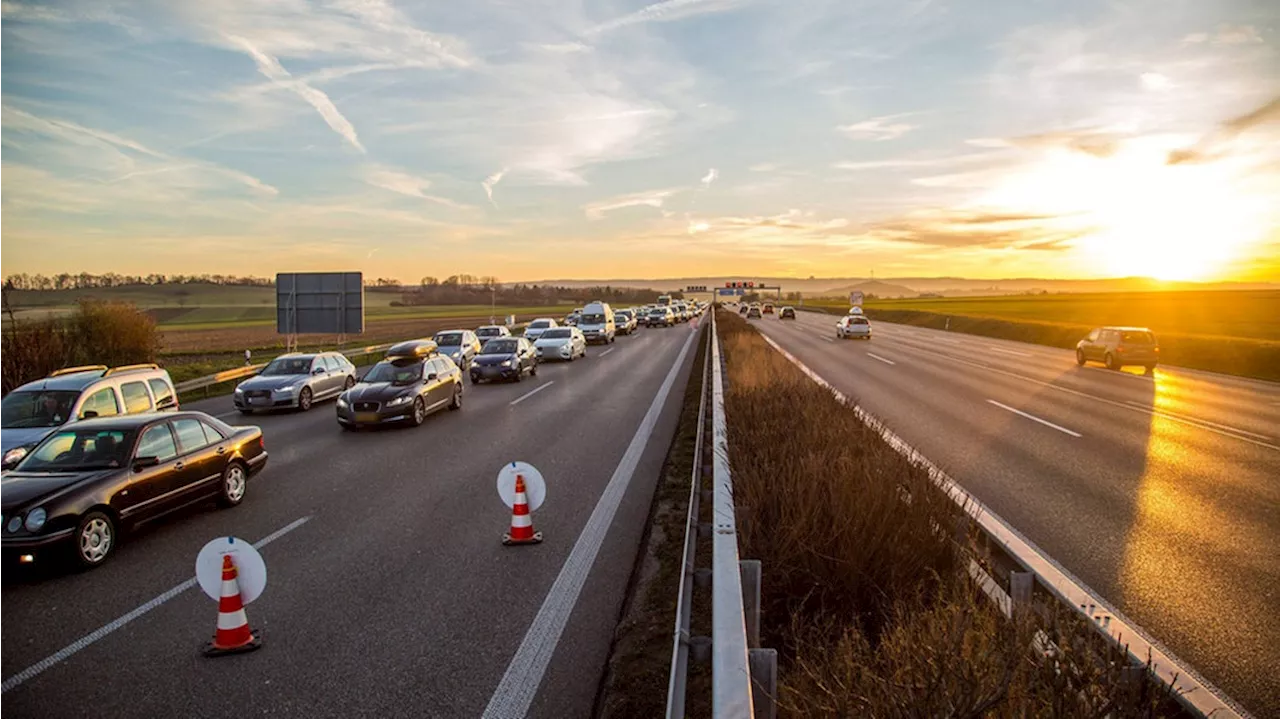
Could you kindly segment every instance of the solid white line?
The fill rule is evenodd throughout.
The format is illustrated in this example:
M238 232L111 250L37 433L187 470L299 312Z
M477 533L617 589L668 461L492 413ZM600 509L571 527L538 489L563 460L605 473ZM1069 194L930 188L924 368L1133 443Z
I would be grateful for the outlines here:
M1209 716L1219 711L1226 717L1243 715L1234 703L1200 675L1153 639L1144 629L1124 616L1100 595L1041 549L1005 520L985 506L927 458L884 425L880 420L855 404L852 411L896 450L910 461L926 469L933 480L965 512L974 518L998 543L1041 578L1041 582L1059 596L1064 603L1096 623L1104 610L1114 619L1101 630L1127 649L1130 657L1152 661L1153 670L1161 680L1183 695L1202 715ZM762 335L767 342L816 383L826 388L842 402L850 402L846 396L769 337Z
M1028 357L1033 355L1029 353L1009 350L989 345L986 346L988 350L1010 355Z
M1030 414L988 398L987 402L1000 408L1018 415L1077 438L1079 438L1083 435L1055 424Z
M1167 410L1156 409L1137 401L1128 400L1127 403L1151 412L1156 415L1166 418L1207 425L1231 432L1254 437L1264 440L1269 440L1273 437L1244 430L1230 426L1190 416L1174 413Z
M647 446L667 398L697 333L690 333L587 522L492 696L483 714L486 719L508 719L527 716L548 665L639 461Z
M866 352L867 356L889 365L895 365L896 362L880 356L870 352Z
M193 577L161 594L31 666L4 680L0 693L7 692L28 680L33 678L152 610L171 600L196 585L197 580ZM308 516L298 519L255 543L254 547L259 549L308 522L313 517Z
M612 347L602 352L601 352L599 356L602 357L610 353L616 349L616 347Z
M509 403L510 407L518 404L528 398L554 384L554 380L545 383L530 391Z

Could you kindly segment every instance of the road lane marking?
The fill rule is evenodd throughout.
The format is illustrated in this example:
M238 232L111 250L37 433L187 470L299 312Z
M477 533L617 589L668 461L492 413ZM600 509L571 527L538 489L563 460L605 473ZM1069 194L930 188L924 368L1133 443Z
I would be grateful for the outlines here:
M820 338L828 342L835 342L835 340L825 335L819 335Z
M1153 408L1140 402L1129 400L1128 404L1151 412L1152 414L1166 418L1207 425L1231 432L1254 437L1264 440L1271 440L1270 436L1256 433L1210 421L1159 409Z
M526 399L554 384L554 380L545 383L537 387L509 403L510 406L515 406Z
M493 694L483 714L485 719L504 719L527 716L547 668L597 555L634 473L694 339L700 333L690 333L596 505Z
M1065 428L1038 417L1009 406L988 398L987 402L998 407L1023 417L1077 438L1081 438L1081 434Z
M164 604L195 586L198 581L193 577L170 589L31 666L4 680L0 693L5 693L51 668L156 608ZM253 544L254 548L260 549L311 520L312 515L300 518Z
M612 347L602 352L601 352L599 356L602 357L610 353L616 349L616 347Z
M1029 353L1009 350L989 345L985 345L988 350L1005 354L1016 356L1028 357L1033 356Z
M233 411L221 413L213 416L219 419L235 415L240 414L239 410L233 410Z
M881 362L885 363L889 365L896 365L896 362L880 356L870 352L867 352L866 355Z

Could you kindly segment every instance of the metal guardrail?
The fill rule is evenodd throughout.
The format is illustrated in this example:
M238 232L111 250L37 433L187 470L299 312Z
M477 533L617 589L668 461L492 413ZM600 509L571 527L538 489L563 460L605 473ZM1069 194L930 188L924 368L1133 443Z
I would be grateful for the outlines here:
M691 648L694 661L710 661L712 676L712 719L772 719L776 713L776 650L759 648L760 562L753 560L740 560L732 480L728 459L727 426L725 417L723 363L716 331L713 306L707 310L709 336L703 371L703 383L684 543L683 566L676 613L666 712L667 719L681 719L685 716L686 680ZM692 636L690 623L693 591L710 583L711 637ZM695 567L697 539L710 537L712 553L710 569ZM712 523L699 523L700 500L712 501ZM709 475L712 489L701 490L701 480Z
M985 537L989 546L998 550L1021 570L1010 573L1009 587L992 586L993 580L982 571L973 572L987 594L1008 613L1010 607L1030 602L1034 589L1053 598L1089 620L1089 624L1111 644L1125 648L1134 667L1144 667L1150 658L1153 674L1165 685L1173 689L1180 703L1194 714L1215 719L1250 719L1250 714L1109 604L1106 600L1046 554L1002 518L983 505L938 467L885 426L879 419L853 404L855 414L882 437L893 449L927 471L935 484L963 509ZM769 337L761 333L763 339L815 382L832 392L841 401L850 403L846 396Z

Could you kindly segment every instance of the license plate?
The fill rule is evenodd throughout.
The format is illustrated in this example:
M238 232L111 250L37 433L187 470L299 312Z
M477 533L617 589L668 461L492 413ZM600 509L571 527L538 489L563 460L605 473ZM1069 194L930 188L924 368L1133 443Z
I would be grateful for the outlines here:
M261 397L250 397L250 403L256 405L263 405L268 404L269 399Z
M355 415L356 421L362 423L373 423L378 421L379 417L376 412L360 412Z

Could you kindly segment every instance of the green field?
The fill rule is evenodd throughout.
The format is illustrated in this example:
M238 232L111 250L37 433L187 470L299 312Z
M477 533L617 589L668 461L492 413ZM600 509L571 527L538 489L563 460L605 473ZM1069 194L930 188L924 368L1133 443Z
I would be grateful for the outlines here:
M1158 334L1209 336L1280 340L1280 291L1261 290L1257 291L1230 291L1025 295L983 297L877 300L866 303L867 310L905 310L944 315L956 315L1024 322L1045 323L1087 328L1103 325L1132 325L1149 327ZM821 301L805 303L848 310L845 301Z

